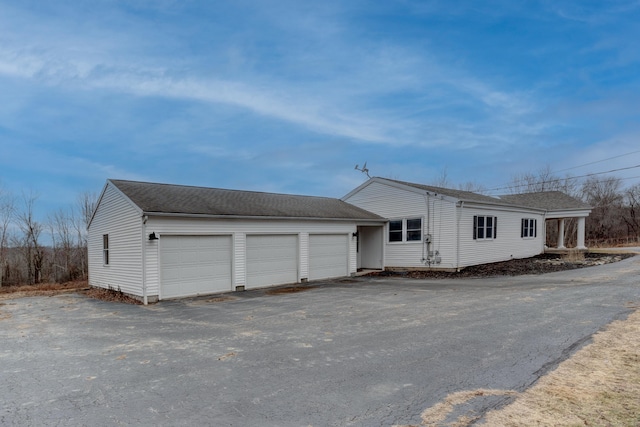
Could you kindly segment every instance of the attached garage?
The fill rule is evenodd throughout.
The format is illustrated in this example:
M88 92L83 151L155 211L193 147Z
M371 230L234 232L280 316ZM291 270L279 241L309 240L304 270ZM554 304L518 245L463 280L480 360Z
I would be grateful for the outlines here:
M162 299L230 291L232 282L232 260L231 256L232 244L231 236L164 236L160 246L161 288L160 295Z
M247 270L246 289L298 282L298 235L248 235L246 239L246 260Z
M316 280L337 277L347 276L349 271L349 257L348 236L337 234L313 234L309 236L309 280Z
M98 287L118 289L147 303L162 299L184 297L295 283L303 281L345 276L356 273L357 230L359 226L384 228L385 219L339 199L138 182L108 179L89 226L89 285Z

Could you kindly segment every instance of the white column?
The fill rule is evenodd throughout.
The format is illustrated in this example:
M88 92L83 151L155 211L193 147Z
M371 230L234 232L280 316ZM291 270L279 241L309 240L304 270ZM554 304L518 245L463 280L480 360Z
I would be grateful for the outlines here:
M564 242L565 221L564 218L558 220L558 242L557 249L565 249Z
M577 234L577 249L587 249L585 245L585 217L579 217L578 219Z

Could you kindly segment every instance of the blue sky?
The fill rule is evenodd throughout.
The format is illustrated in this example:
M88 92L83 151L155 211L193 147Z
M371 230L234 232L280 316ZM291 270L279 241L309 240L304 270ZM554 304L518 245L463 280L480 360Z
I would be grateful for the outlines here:
M366 161L372 175L430 184L445 171L451 184L474 182L490 188L506 184L514 175L547 167L556 171L640 150L640 1L632 1L348 1L174 1L170 0L0 1L0 186L16 195L31 191L39 194L38 209L42 213L73 204L78 192L100 190L108 178L341 197L366 179L353 167ZM570 171L576 175L640 164L640 152ZM640 168L617 173L621 177L640 176ZM623 180L626 186L640 182L636 178Z

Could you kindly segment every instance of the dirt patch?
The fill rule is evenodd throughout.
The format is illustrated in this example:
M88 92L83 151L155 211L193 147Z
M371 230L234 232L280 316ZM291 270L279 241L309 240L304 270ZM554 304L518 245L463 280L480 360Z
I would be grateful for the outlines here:
M126 294L120 290L99 288L92 287L82 292L86 296L104 301L111 302L118 302L130 304L139 305L143 304L143 302Z
M288 287L276 288L265 291L265 294L270 295L275 295L295 293L305 291L307 291L315 288L315 286L290 286Z
M543 254L535 257L523 259L516 259L502 262L473 266L465 268L459 272L427 271L403 271L399 272L389 271L373 272L368 275L373 276L397 276L421 279L477 278L503 276L514 276L532 274L542 274L561 271L570 270L615 262L634 256L634 254L615 254L585 253L583 259L574 259L557 254Z

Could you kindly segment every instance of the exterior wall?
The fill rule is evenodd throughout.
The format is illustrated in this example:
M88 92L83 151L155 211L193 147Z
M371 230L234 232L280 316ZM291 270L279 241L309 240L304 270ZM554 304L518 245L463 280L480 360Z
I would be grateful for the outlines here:
M524 210L520 211L463 206L460 213L460 267L503 261L534 256L544 252L544 229L545 223L543 214ZM479 240L473 240L473 221L474 215L497 216L497 239ZM521 222L522 218L530 218L537 219L537 230L535 238L521 238Z
M427 244L423 241L407 242L389 242L388 224L385 229L384 236L385 245L384 262L385 267L403 267L414 268L430 266L436 268L454 268L457 260L456 247L456 208L455 204L439 196L426 196L415 192L376 182L372 183L344 200L349 203L389 219L422 218L423 222L423 237L430 233L432 242L429 247L432 252L438 251L441 260L439 264L428 264Z
M122 291L133 295L142 296L142 222L140 213L129 200L110 184L107 184L90 226L88 234L88 256L89 284L96 287L120 289ZM109 234L109 265L103 265L103 234Z
M233 261L232 288L246 285L246 236L252 234L297 234L300 246L298 265L298 282L308 278L308 270L309 234L344 234L349 236L349 273L356 273L356 245L352 233L357 231L356 223L339 221L254 220L232 219L209 219L166 217L150 217L146 225L146 234L154 232L159 236L159 240L147 242L146 256L147 276L147 294L152 297L160 294L160 278L157 273L160 267L158 260L163 236L170 235L207 235L216 234L233 236Z

